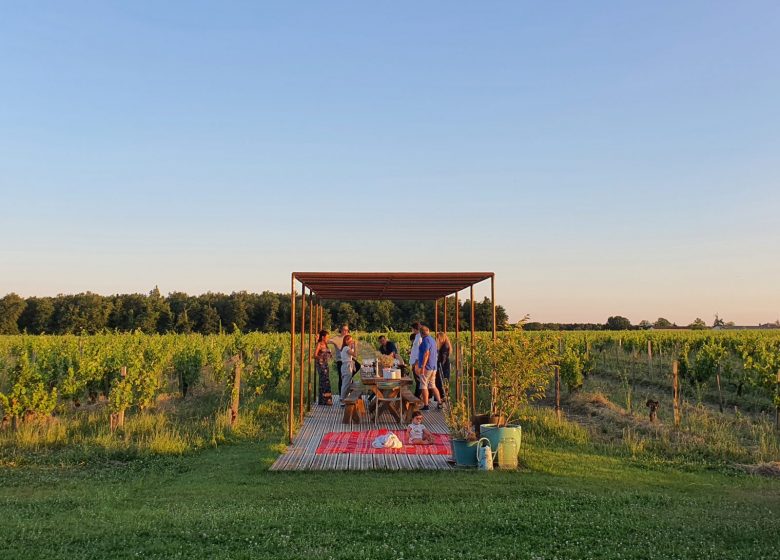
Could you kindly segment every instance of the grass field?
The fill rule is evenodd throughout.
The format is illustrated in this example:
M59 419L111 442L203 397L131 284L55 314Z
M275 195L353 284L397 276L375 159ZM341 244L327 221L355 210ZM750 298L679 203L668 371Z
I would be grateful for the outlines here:
M531 443L524 448L523 472L277 473L267 471L276 454L274 441L243 441L188 455L106 462L96 466L63 466L43 465L0 469L0 557L5 558L350 558L712 558L777 559L780 528L780 485L777 480L702 470L687 472L562 445L553 449Z

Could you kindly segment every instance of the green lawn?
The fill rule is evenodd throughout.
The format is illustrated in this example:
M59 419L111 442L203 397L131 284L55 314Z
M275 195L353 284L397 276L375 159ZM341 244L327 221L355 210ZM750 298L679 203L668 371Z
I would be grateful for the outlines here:
M243 442L173 458L154 458L90 467L25 466L0 468L0 559L10 558L285 558L428 558L717 558L780 558L780 481L712 471L681 472L667 467L649 467L625 458L559 448L554 450L525 446L523 472L274 473L267 470L275 456L269 444Z

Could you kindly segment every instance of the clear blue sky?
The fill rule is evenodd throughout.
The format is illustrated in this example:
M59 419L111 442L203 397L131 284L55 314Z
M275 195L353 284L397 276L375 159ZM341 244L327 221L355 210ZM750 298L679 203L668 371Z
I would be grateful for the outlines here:
M698 316L711 324L714 313L743 324L776 320L780 314L780 4L776 2L338 2L304 3L218 2L4 2L0 22L0 294L49 295L90 290L100 293L174 291L288 290L291 270L496 271L498 298L515 321L528 312L533 320L603 322L610 314L652 320L662 316L685 325Z

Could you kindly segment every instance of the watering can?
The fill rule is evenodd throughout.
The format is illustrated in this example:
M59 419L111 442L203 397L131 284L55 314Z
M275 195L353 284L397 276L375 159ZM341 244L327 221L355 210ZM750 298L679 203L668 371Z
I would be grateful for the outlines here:
M484 470L488 471L493 470L493 461L494 459L490 444L490 439L482 437L478 442L476 451L478 467L479 470Z

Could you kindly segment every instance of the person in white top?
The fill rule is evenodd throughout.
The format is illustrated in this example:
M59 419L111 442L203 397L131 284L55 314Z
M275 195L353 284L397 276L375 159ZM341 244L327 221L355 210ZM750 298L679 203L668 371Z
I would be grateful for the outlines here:
M412 416L412 423L407 428L407 442L412 445L418 445L431 444L435 442L433 434L428 430L422 422L423 420L423 414L419 411L415 411Z
M414 337L412 343L410 354L410 364L414 365L418 361L420 344L421 344L422 338L419 332L419 322L412 323L412 334Z
M340 405L345 407L344 400L348 394L354 370L354 365L353 358L356 354L353 338L349 335L343 336L343 345L340 352L341 362L341 389L340 393L341 401Z
M417 374L416 366L419 356L419 350L422 338L419 332L419 323L415 321L412 325L412 330L410 337L412 343L410 355L410 362L412 370L412 375L415 380L415 390L414 395L419 398L421 394L421 388Z
M336 359L336 366L339 386L338 389L340 395L342 388L341 383L341 371L342 367L341 350L343 346L343 340L345 336L350 334L349 325L345 323L339 327L337 334L329 338L328 342L333 348L333 354Z

